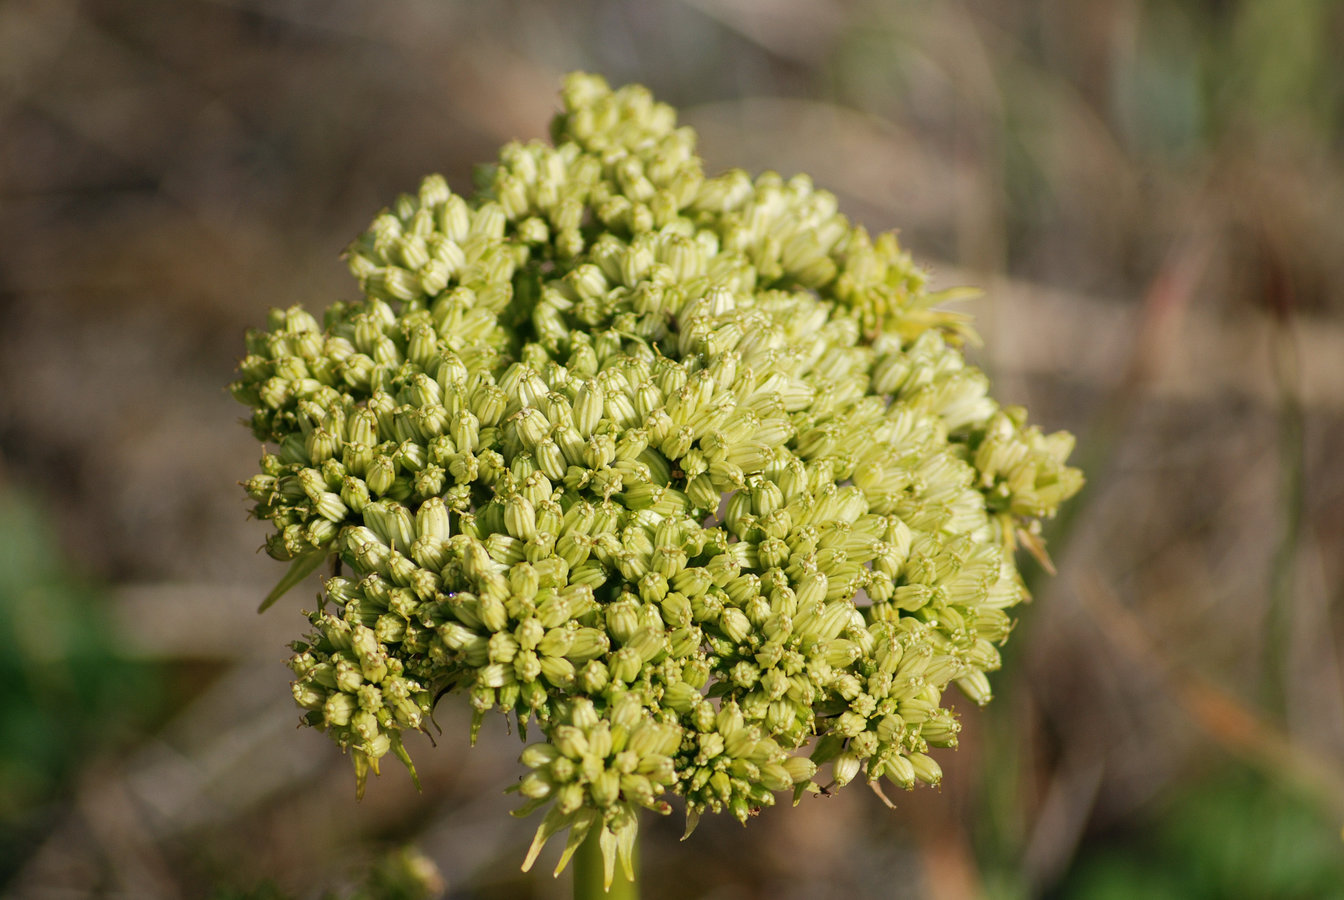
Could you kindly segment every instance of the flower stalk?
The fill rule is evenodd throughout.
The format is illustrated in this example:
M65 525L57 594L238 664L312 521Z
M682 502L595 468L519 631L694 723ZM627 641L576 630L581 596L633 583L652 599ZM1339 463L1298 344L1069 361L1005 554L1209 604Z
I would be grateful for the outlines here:
M633 873L627 873L618 866L608 875L599 835L591 833L580 845L573 858L573 900L639 900L637 852Z

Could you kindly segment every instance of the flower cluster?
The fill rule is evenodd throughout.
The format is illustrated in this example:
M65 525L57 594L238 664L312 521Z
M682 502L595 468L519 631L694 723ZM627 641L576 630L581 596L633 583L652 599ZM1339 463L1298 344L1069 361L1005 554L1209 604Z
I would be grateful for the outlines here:
M599 828L608 866L632 844L638 808L668 811L667 794L682 796L691 824L706 810L746 818L784 791L818 790L818 766L829 764L829 782L937 783L941 773L928 748L955 746L958 724L942 699L950 682L982 704L1023 589L1013 556L1018 539L1038 548L1039 521L1080 488L1068 434L1044 435L987 395L987 379L961 355L967 322L944 311L891 233L874 238L837 212L835 199L802 176L703 175L692 132L638 85L612 90L598 77L576 74L566 80L552 143L508 144L468 199L434 175L381 214L347 252L363 299L330 307L321 323L298 307L272 313L267 329L250 333L233 394L252 409L251 429L270 448L247 488L259 517L274 522L269 555L294 562L289 584L334 556L339 562L307 640L294 645L295 696L311 723L352 753L360 780L390 751L410 765L400 734L423 728L436 699L449 690L467 694L478 724L493 709L539 727L544 740L524 750L523 811L548 808L527 863L548 837L568 827L570 848Z

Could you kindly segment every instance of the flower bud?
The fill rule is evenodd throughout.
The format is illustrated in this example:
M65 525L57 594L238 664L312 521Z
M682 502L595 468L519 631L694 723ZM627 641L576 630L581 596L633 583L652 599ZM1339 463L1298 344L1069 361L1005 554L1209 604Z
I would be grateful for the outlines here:
M958 686L967 697L978 705L984 705L992 699L992 689L984 672L979 670L974 670L955 680Z
M733 608L726 608L719 619L719 624L724 636L735 643L741 644L751 631L751 625L746 615L740 610Z
M296 682L292 686L292 692L296 702L301 708L312 710L319 710L324 709L324 705L327 701L327 693L310 682L301 680Z
M702 702L703 698L699 690L691 685L683 682L679 682L668 686L664 693L664 702L668 707L682 715L687 713L698 704Z
M329 696L322 708L325 724L329 727L339 727L349 725L353 716L358 710L358 705L355 697L347 693L336 693Z
M606 653L610 646L609 639L605 633L597 629L584 627L574 631L569 649L565 656L576 664L596 659Z
M608 668L612 679L616 681L628 683L638 679L641 671L643 661L641 655L631 647L623 647L611 656Z
M858 756L851 753L843 753L833 761L833 776L835 783L839 786L843 786L849 783L859 773L862 763Z
M524 540L533 537L536 533L536 514L532 503L520 494L515 494L506 501L504 509L504 518L505 526L511 535Z
M517 654L513 662L514 669L517 678L521 683L534 682L541 676L543 668L534 650L523 650Z
M592 435L605 410L605 393L600 385L593 381L587 381L579 390L574 403L574 424L580 436L586 439Z
M538 656L540 673L550 684L562 690L568 690L575 684L576 670L573 664L568 659L558 656Z
M929 785L936 785L940 783L942 778L942 771L937 762L927 755L922 753L911 753L908 758L915 777Z
M314 504L314 513L333 523L338 523L345 519L349 511L346 505L338 494L327 491L319 494Z
M581 691L590 694L597 694L604 690L610 682L610 674L606 666L600 660L594 659L588 662L579 670L576 680L576 684Z

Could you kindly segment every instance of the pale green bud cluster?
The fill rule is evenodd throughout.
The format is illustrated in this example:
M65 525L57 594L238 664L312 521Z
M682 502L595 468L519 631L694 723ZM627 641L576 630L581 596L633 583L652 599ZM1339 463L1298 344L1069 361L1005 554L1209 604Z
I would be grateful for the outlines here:
M1017 539L1039 550L1038 523L1081 487L1068 434L1042 435L1017 408L1001 408L959 350L967 323L943 311L891 234L873 240L805 177L703 175L692 132L637 85L613 91L596 76L569 77L551 145L511 144L480 174L481 192L464 199L434 175L381 214L347 254L364 299L332 306L321 324L297 307L273 313L268 329L251 333L233 394L253 409L252 430L272 448L246 487L258 516L276 523L267 551L303 567L334 554L350 573L330 580L309 641L294 645L295 696L312 723L353 753L360 779L389 751L406 760L400 732L422 729L436 697L460 690L480 718L493 709L540 726L543 740L524 751L523 811L548 807L528 864L548 837L568 827L570 848L599 828L609 864L632 844L637 808L667 811L666 794L682 796L692 825L702 812L726 810L743 820L785 791L816 790L820 764L834 785L885 778L902 788L941 778L928 748L955 746L958 725L942 699L951 682L982 704L1023 588L1013 557Z

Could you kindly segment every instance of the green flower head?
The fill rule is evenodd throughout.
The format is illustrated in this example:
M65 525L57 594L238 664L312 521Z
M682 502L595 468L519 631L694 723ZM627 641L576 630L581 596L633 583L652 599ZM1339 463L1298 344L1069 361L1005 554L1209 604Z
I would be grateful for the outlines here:
M746 818L784 792L794 796L861 778L907 788L942 777L928 749L955 746L958 724L943 702L950 683L981 704L1024 589L1013 558L1019 539L1039 549L1039 523L1082 486L1067 434L1045 435L989 396L986 376L963 359L967 320L944 310L892 233L873 237L837 212L836 199L801 176L704 175L692 132L639 85L612 90L599 76L571 74L549 143L508 144L468 198L434 175L382 212L346 252L363 298L329 307L322 323L298 307L272 313L266 329L249 333L233 394L252 409L251 428L268 449L247 488L258 516L275 524L266 550L294 566L275 594L333 557L341 564L291 661L298 705L354 759L359 785L389 752L410 766L401 734L423 728L439 696L465 694L478 724L492 710L536 726L541 738L523 751L522 813L546 809L527 866L548 837L568 829L568 851L598 828L608 867L630 854L639 808L665 813L677 794L692 826L705 810Z

